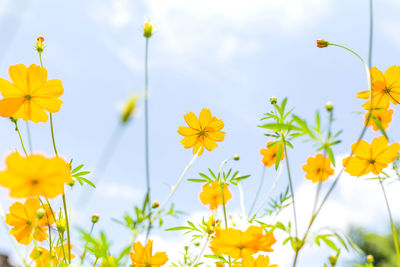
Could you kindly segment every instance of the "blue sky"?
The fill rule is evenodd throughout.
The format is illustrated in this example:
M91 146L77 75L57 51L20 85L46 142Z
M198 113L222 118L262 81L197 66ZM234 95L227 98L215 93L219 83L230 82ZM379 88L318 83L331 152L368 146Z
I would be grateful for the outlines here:
M335 130L344 129L343 143L336 147L335 154L342 155L346 154L362 126L360 115L354 113L362 102L354 97L357 92L366 89L365 75L361 64L355 57L337 48L317 49L314 41L322 37L330 41L347 45L366 57L368 48L368 1L299 0L265 1L213 0L87 1L18 1L0 0L0 77L8 78L8 66L19 63L40 64L33 47L37 36L44 36L48 45L42 58L51 78L62 79L65 90L62 109L54 116L56 139L60 153L78 163L85 163L87 170L94 170L102 149L118 124L120 104L132 94L143 92L144 39L140 31L145 18L149 16L158 29L150 41L150 151L153 200L162 201L192 156L179 142L181 138L177 133L177 127L184 124L183 115L190 110L198 114L203 107L211 108L212 114L225 121L226 138L213 152L207 152L197 160L186 177L191 178L209 168L216 169L222 160L236 154L240 154L241 160L231 165L245 174L252 174L252 180L243 184L246 196L253 196L262 168L259 151L268 141L258 126L262 114L270 110L268 100L270 96L289 97L289 106L295 107L295 112L310 120L317 109L322 110L327 100L335 104ZM115 249L128 244L130 240L124 240L128 232L111 221L111 218L119 218L134 205L140 203L144 190L144 120L141 103L137 116L125 128L101 183L86 210L74 203L76 223L88 229L90 215L95 212L102 216L97 229L105 229L114 239ZM375 29L372 64L383 70L394 64L399 64L400 54L399 18L400 4L394 0L384 0L375 3ZM338 212L348 213L348 218L325 213L325 222L338 218L337 224L344 228L353 223L365 224L375 229L384 229L387 224L382 201L370 220L355 218L352 207L335 206ZM298 193L314 189L305 179L301 167L307 157L314 152L310 145L297 141L297 148L289 154ZM193 213L208 212L198 199L199 185L185 182L173 199L178 209ZM49 124L31 125L34 151L52 155ZM361 201L358 210L370 205L362 201L371 201L368 192L375 193L369 186L359 191L361 200L356 200L353 192L347 192L346 188L357 189L359 185L347 185L339 186L332 202ZM4 118L0 123L1 134L0 149L2 157L15 148L20 149L17 137L10 122ZM316 261L314 251L306 251L301 267ZM176 235L155 230L155 236L165 240L176 239ZM0 189L0 200L5 208L10 204L6 190ZM238 192L234 191L234 198L230 206L232 212L239 209ZM399 120L395 118L388 131L394 139ZM275 174L274 170L267 170L265 193ZM0 241L0 250L12 253L9 242ZM284 173L276 194L285 187L287 177ZM167 220L168 226L182 224L182 220ZM82 189L76 188L73 200L78 200ZM277 262L286 267L283 257L276 257ZM0 240L5 240L6 232L0 229ZM321 263L325 258L325 254L317 258Z

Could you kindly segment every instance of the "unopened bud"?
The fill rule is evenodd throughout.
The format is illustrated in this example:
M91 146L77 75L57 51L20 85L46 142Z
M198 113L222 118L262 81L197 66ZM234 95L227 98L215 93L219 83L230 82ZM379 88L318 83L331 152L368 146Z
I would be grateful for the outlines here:
M331 112L332 111L334 107L332 102L328 101L325 106L326 110L329 112Z
M138 99L138 97L136 96L132 96L125 104L122 111L121 119L122 123L124 123L128 122L132 115L135 113L137 105Z
M317 47L322 48L327 47L329 44L329 42L328 42L323 39L319 39L315 42L317 42Z
M152 36L152 32L155 30L155 26L154 28L153 26L150 22L150 20L146 20L145 24L144 25L144 37L149 38Z
M369 263L374 263L374 256L372 255L367 255L367 257L366 258Z
M71 181L68 185L71 187L73 187L75 184L75 180L73 179L71 179Z
M239 155L234 155L233 158L233 160L238 161L240 159Z
M185 251L187 252L189 248L189 246L185 245L187 246L184 246Z
M56 223L57 228L58 232L62 234L63 233L65 232L66 226L66 220L64 219L59 219Z
M40 36L41 37L37 37L37 40L35 45L35 49L38 53L42 53L44 50L45 48L44 39L45 41L44 37Z
M32 254L32 258L35 259L36 259L40 258L43 253L43 249L40 247L35 247Z
M45 216L46 212L43 208L39 208L36 212L36 215L37 219L41 219Z
M199 246L201 244L199 242L195 242L194 244L195 246Z
M154 209L160 206L160 203L157 201L156 201L152 204L152 208Z
M91 220L92 223L94 224L98 222L99 220L99 215L97 214L93 214Z
M331 266L335 266L337 262L337 256L336 255L332 255L330 256L329 257L329 261L331 265Z
M269 98L271 104L273 105L277 104L277 97L273 96L271 98L270 96L270 100Z

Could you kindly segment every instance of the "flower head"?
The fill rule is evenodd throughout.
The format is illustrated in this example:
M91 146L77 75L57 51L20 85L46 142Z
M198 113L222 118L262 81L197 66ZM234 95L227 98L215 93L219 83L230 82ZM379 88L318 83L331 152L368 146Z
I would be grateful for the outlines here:
M47 70L43 67L33 64L28 67L22 64L19 64L9 67L9 75L12 83L4 79L0 78L0 92L3 97L0 101L0 115L4 117L12 117L16 119L22 119L26 121L39 122L45 122L48 120L48 116L45 111L53 113L58 112L63 102L59 98L63 93L63 86L61 80L55 79L47 80Z
M349 173L350 175L359 177L367 174L371 172L377 175L385 168L391 163L399 156L400 144L398 143L393 143L392 145L388 145L388 140L383 136L376 138L375 137L370 145L365 140L360 140L359 142L352 145L352 150L354 155L347 157L343 159L343 166L345 167L345 171Z
M54 248L50 255L50 251L42 247L34 247L30 255L30 258L35 261L37 267L59 266L63 263L64 259L65 259L69 258L68 254L70 250L68 250L68 244L64 244ZM71 258L75 258L75 255L71 254ZM65 258L64 252L68 255Z
M389 126L389 124L392 120L392 115L394 111L393 109L387 109L389 110L383 109L373 109L371 112L372 115L378 120L383 128L383 129L387 129ZM378 125L376 124L374 119L371 117L368 122L367 126L372 126L374 131L378 131L379 129ZM368 111L365 115L365 123L367 123L367 119L368 119L369 114Z
M205 148L210 151L217 147L217 142L223 141L226 133L221 131L224 126L224 124L222 120L212 116L210 110L203 108L200 114L199 118L192 112L188 112L184 117L185 120L189 127L179 126L178 133L184 137L181 141L185 148L189 148L193 147L193 154L201 155Z
M148 18L145 22L143 30L144 30L143 33L144 37L149 38L151 37L153 32L155 29L155 28L151 23L149 19Z
M210 247L214 254L221 254L228 255L236 259L241 258L252 255L260 251L273 251L271 247L276 241L272 233L263 234L264 228L256 226L251 226L244 232L240 230L231 228L223 229L217 229L216 234L210 244Z
M143 245L139 242L137 242L133 243L133 252L130 252L130 256L134 267L156 267L164 265L168 260L168 258L165 252L158 252L153 255L152 249L153 245L153 241L149 239L146 246L144 248Z
M221 183L217 181L213 181L212 183L203 185L203 190L200 194L200 199L203 205L211 205L208 207L212 210L214 210L218 208L218 206L223 204L222 192L222 188ZM232 196L228 188L227 184L223 184L224 199L225 205L227 204L228 200L232 198Z
M278 144L270 145L274 142L270 141L267 144L267 148L263 148L260 150L260 154L263 156L262 161L265 166L270 167L275 164L280 144ZM282 150L280 161L282 161L284 158L284 151Z
M9 155L6 159L6 170L0 172L0 185L9 188L11 197L21 198L42 196L50 198L54 198L63 192L65 183L68 183L71 178L69 164L63 159L58 157L48 158L38 154L32 154L28 157L21 156L17 151Z
M317 47L322 48L324 48L328 46L329 44L330 43L323 39L319 39L316 41Z
M372 86L372 108L382 108L387 109L391 102L395 105L399 103L400 99L400 66L392 66L388 68L384 74L379 70L375 67L371 67L370 71ZM370 98L370 94L369 90L358 92L357 97L359 98L366 99ZM370 107L370 100L369 100L362 106L369 111Z
M307 160L307 164L303 165L303 169L306 173L307 172L305 177L315 183L320 182L322 182L328 179L328 177L334 173L334 171L331 167L331 162L329 158L325 158L322 154L318 153L315 157L309 157Z
M45 47L44 40L45 40L44 37L40 36L36 38L38 39L37 40L35 45L35 49L38 53L42 53L44 50L46 46Z
M47 227L54 223L54 219L48 205L41 205L40 201L36 198L29 198L23 203L17 202L11 205L9 209L10 213L6 214L5 221L7 224L13 227L10 231L10 233L19 243L27 245L31 243L32 239L39 241L44 241L47 237ZM45 215L38 219L37 213L40 209L45 210Z

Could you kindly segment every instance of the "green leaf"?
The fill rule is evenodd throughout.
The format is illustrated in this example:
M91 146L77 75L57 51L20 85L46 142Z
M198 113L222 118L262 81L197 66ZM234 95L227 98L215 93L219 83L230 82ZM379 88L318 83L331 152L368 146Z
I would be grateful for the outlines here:
M278 149L278 150L275 163L275 168L277 171L280 161L281 161L281 157L283 148L283 145L281 141L279 148Z
M203 179L187 179L187 181L195 182L200 183L205 183L209 182L209 180Z
M371 113L371 117L374 121L377 126L381 132L386 138L388 141L389 139L385 131L385 130L382 125L378 118L377 118L373 115Z
M180 227L176 227L165 229L165 231L171 231L186 230L190 230L193 228L186 226L178 226Z

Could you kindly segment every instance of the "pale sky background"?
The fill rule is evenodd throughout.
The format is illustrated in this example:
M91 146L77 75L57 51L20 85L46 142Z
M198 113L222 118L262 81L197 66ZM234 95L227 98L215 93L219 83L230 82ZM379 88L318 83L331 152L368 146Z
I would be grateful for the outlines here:
M62 109L53 117L59 153L93 171L103 148L118 123L119 105L134 93L142 94L144 79L144 39L141 31L145 17L149 17L158 29L150 41L150 144L152 199L162 201L193 155L179 143L178 126L185 125L183 115L190 110L198 114L203 107L210 108L213 115L224 120L227 136L218 148L201 156L187 174L187 178L195 178L209 167L216 171L221 161L238 153L242 159L230 165L244 174L251 174L253 178L243 183L247 207L251 203L262 169L260 150L268 140L257 126L263 113L270 111L269 97L275 95L280 100L287 96L296 113L311 121L317 109L323 111L326 101L335 103L335 130L343 129L342 143L335 148L336 155L346 155L362 127L361 115L356 114L363 102L355 98L356 93L366 88L364 69L357 59L345 51L334 47L323 49L315 48L315 40L322 37L329 41L346 45L367 57L369 16L368 1L298 0L162 0L132 1L126 0L104 1L22 1L0 0L0 77L8 78L8 66L16 64L40 64L33 48L37 36L44 35L47 45L43 60L51 78L62 79L65 90ZM79 185L75 188L73 210L74 225L89 229L91 213L99 213L101 218L95 230L105 230L113 243L113 252L130 243L130 232L110 220L121 217L127 211L132 212L133 205L140 205L144 190L144 120L141 102L138 114L125 129L113 157L93 198L84 210L77 201L82 190ZM378 185L345 175L322 213L315 228L329 226L345 231L352 223L372 230L383 231L388 228L387 215ZM375 25L373 64L382 70L400 63L400 3L396 0L382 0L375 3ZM295 142L297 149L289 152L298 202L300 229L301 233L309 219L315 186L305 179L301 167L308 156L315 153L310 145L299 141ZM190 217L197 218L209 211L199 202L200 185L184 181L173 199L177 209L186 211ZM156 250L166 250L172 260L179 254L187 242L181 234L166 232L162 230L152 231ZM53 155L49 124L31 124L34 151ZM1 119L0 157L5 158L10 151L20 147L13 125L6 119ZM322 266L331 252L315 247L305 247L298 266ZM280 266L290 266L293 252L276 244L276 251L270 254L272 261ZM391 184L388 189L396 220L400 215L396 205L400 201L398 184ZM0 251L15 255L5 229L0 227ZM227 211L234 215L240 212L238 191L233 187L233 198ZM0 189L0 202L6 210L12 202L7 196L7 190ZM269 168L262 192L267 192L276 172ZM182 225L185 220L183 216L179 219L166 219L165 228ZM388 133L395 140L400 119L394 118ZM275 195L285 188L287 179L285 169ZM346 266L351 256L346 254L337 266ZM291 208L280 216L283 221L291 217ZM78 232L74 229L74 242L79 248ZM25 125L20 121L20 127L25 138ZM285 238L277 234L279 244ZM374 135L370 133L366 139L370 141Z

